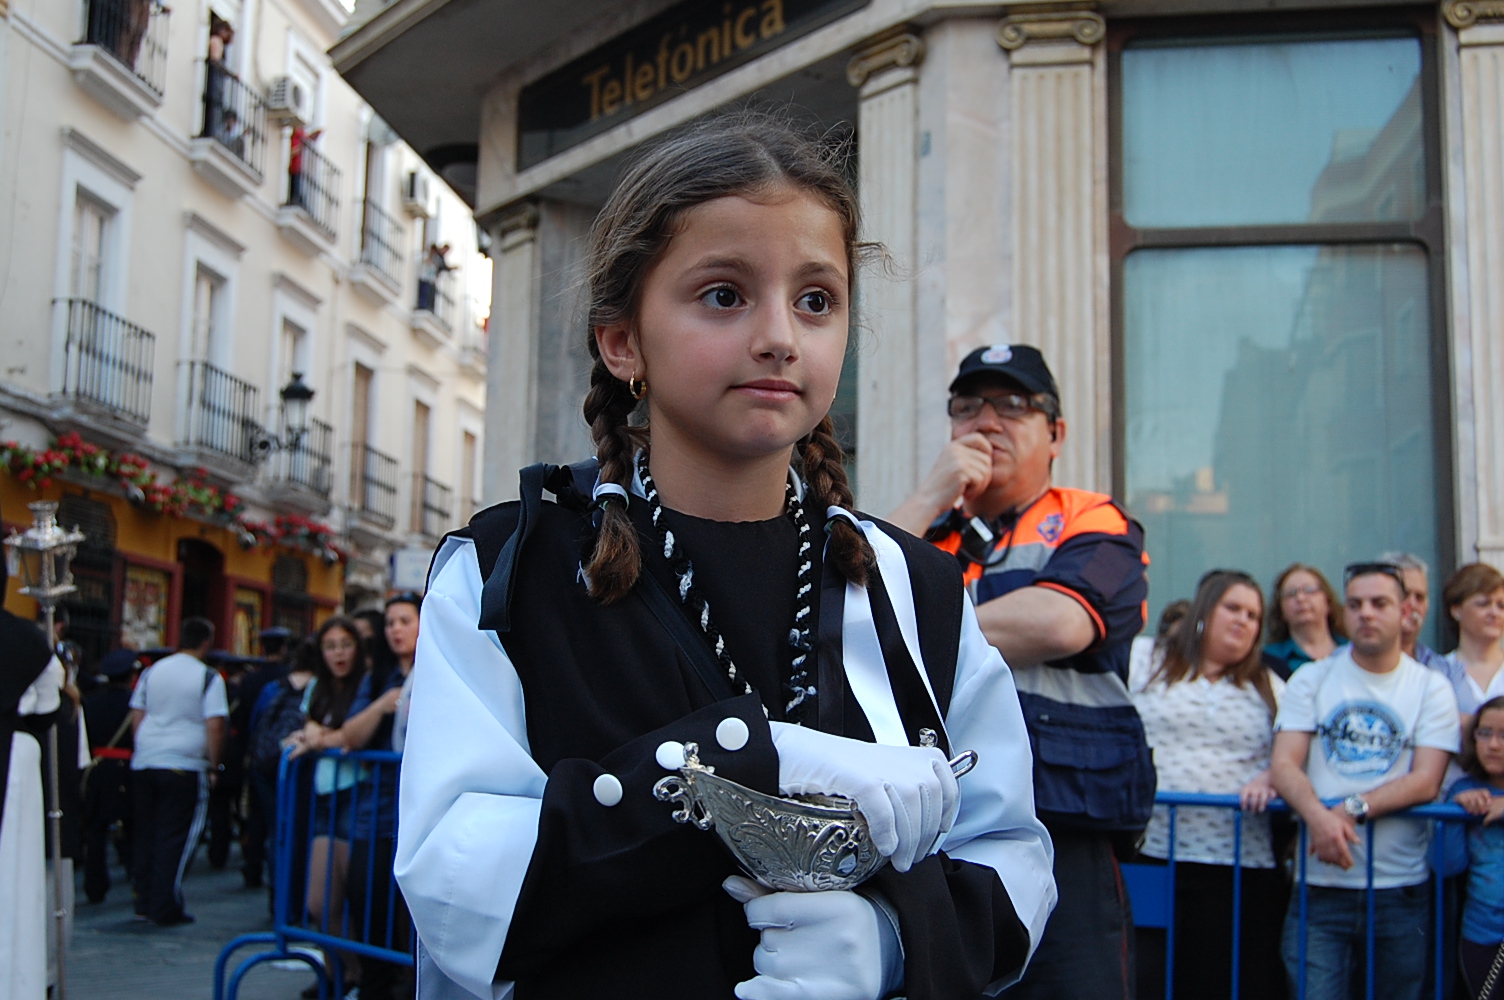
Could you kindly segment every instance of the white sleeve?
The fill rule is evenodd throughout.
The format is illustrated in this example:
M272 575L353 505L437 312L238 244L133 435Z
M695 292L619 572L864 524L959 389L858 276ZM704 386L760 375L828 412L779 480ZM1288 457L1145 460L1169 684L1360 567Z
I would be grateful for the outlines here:
M17 715L45 715L58 710L61 704L62 689L66 680L66 670L59 658L55 654L41 673L23 693L18 703Z
M1437 671L1424 670L1423 676L1425 685L1424 700L1418 719L1414 742L1418 746L1442 749L1454 754L1459 753L1461 737L1459 711L1455 694L1448 679Z
M977 767L959 781L962 793L958 819L941 847L952 857L994 868L1006 889L1017 916L1029 932L1031 957L1058 897L1053 875L1053 846L1044 827L1035 815L1030 744L1011 671L980 629L970 596L964 602L956 675L946 726L953 753L971 749L978 753ZM987 991L991 996L1012 982L991 983Z
M1329 660L1304 665L1292 675L1280 700L1274 727L1276 731L1315 732L1317 728L1315 697L1321 680L1326 675Z
M213 675L203 694L201 710L205 719L228 716L228 707L226 686L223 678L217 671L213 671Z
M131 693L129 704L131 709L144 711L147 707L146 694L147 682L153 668L148 666L139 676Z
M511 982L492 983L536 840L546 776L528 754L522 688L513 665L493 633L479 631L481 580L473 544L452 538L440 549L422 609L400 786L399 831L394 870L427 955L439 972L473 996L495 1000L510 993Z

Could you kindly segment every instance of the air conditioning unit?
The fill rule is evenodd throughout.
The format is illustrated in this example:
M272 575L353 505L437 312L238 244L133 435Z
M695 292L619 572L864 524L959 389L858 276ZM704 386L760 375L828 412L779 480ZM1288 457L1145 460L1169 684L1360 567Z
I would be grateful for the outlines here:
M290 76L283 76L274 79L269 90L266 102L266 117L272 124L292 126L306 125L311 119L311 95L305 86Z
M414 170L408 173L403 190L404 208L410 216L421 218L430 218L433 214L432 186L430 178L421 171Z

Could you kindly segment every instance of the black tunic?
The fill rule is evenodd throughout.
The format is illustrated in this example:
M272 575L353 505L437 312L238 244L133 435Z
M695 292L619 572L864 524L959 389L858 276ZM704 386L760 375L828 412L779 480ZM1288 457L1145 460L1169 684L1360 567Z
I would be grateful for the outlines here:
M794 600L794 529L784 520L723 525L669 513L732 654L759 693L740 697L707 683L644 603L641 584L623 600L604 606L587 595L581 559L594 535L587 515L543 502L514 569L509 630L498 635L523 687L530 756L548 776L536 841L496 972L497 981L515 980L517 999L619 997L730 1000L735 983L755 976L751 959L758 937L720 883L739 869L714 836L672 821L669 807L652 799L651 786L665 774L654 753L665 740L698 742L702 761L743 785L777 795L778 763L766 717L780 718ZM901 875L887 867L873 880L899 913L906 958L906 994L916 1000L968 998L1021 966L1030 941L995 870L939 854ZM962 590L954 559L895 529L885 529L903 548L913 582L922 652L942 713L954 682ZM517 503L479 513L464 533L475 540L481 579L487 579L520 520ZM646 569L673 593L673 577L647 519L646 503L634 497L630 508L642 539ZM752 735L745 749L728 754L715 743L716 725L732 714L746 722ZM606 821L591 788L602 772L617 776L625 793ZM841 734L871 741L872 729L848 691ZM815 517L811 533L823 541L823 517Z

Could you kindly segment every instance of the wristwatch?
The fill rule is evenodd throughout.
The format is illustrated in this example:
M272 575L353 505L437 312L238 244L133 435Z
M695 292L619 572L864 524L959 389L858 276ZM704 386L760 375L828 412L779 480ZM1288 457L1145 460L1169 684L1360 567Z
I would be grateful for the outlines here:
M1365 823L1368 817L1370 809L1369 804L1358 794L1348 796L1343 801L1343 808L1347 815L1351 817L1359 824Z

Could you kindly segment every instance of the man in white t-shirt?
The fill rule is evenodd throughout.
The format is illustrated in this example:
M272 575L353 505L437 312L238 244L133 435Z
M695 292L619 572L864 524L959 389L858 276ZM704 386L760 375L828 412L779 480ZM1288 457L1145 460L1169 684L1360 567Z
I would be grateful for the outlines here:
M135 832L132 861L136 914L163 927L193 921L184 910L180 883L204 827L209 789L217 781L228 710L225 684L219 673L202 662L213 645L214 625L204 618L188 618L180 625L180 651L156 662L141 675L130 701L134 730L133 775Z
M1308 885L1305 969L1300 968L1300 892L1293 893L1284 931L1283 955L1295 994L1303 974L1309 1000L1346 1000L1354 977L1362 977L1367 951L1367 887L1373 879L1375 999L1418 1000L1422 993L1428 954L1429 909L1426 822L1406 818L1374 819L1436 798L1450 756L1459 750L1460 733L1456 701L1447 679L1404 654L1400 644L1403 618L1410 611L1403 572L1391 563L1361 563L1346 567L1345 624L1353 642L1326 659L1306 665L1292 675L1278 713L1271 771L1275 788L1304 821L1311 855L1305 868Z

